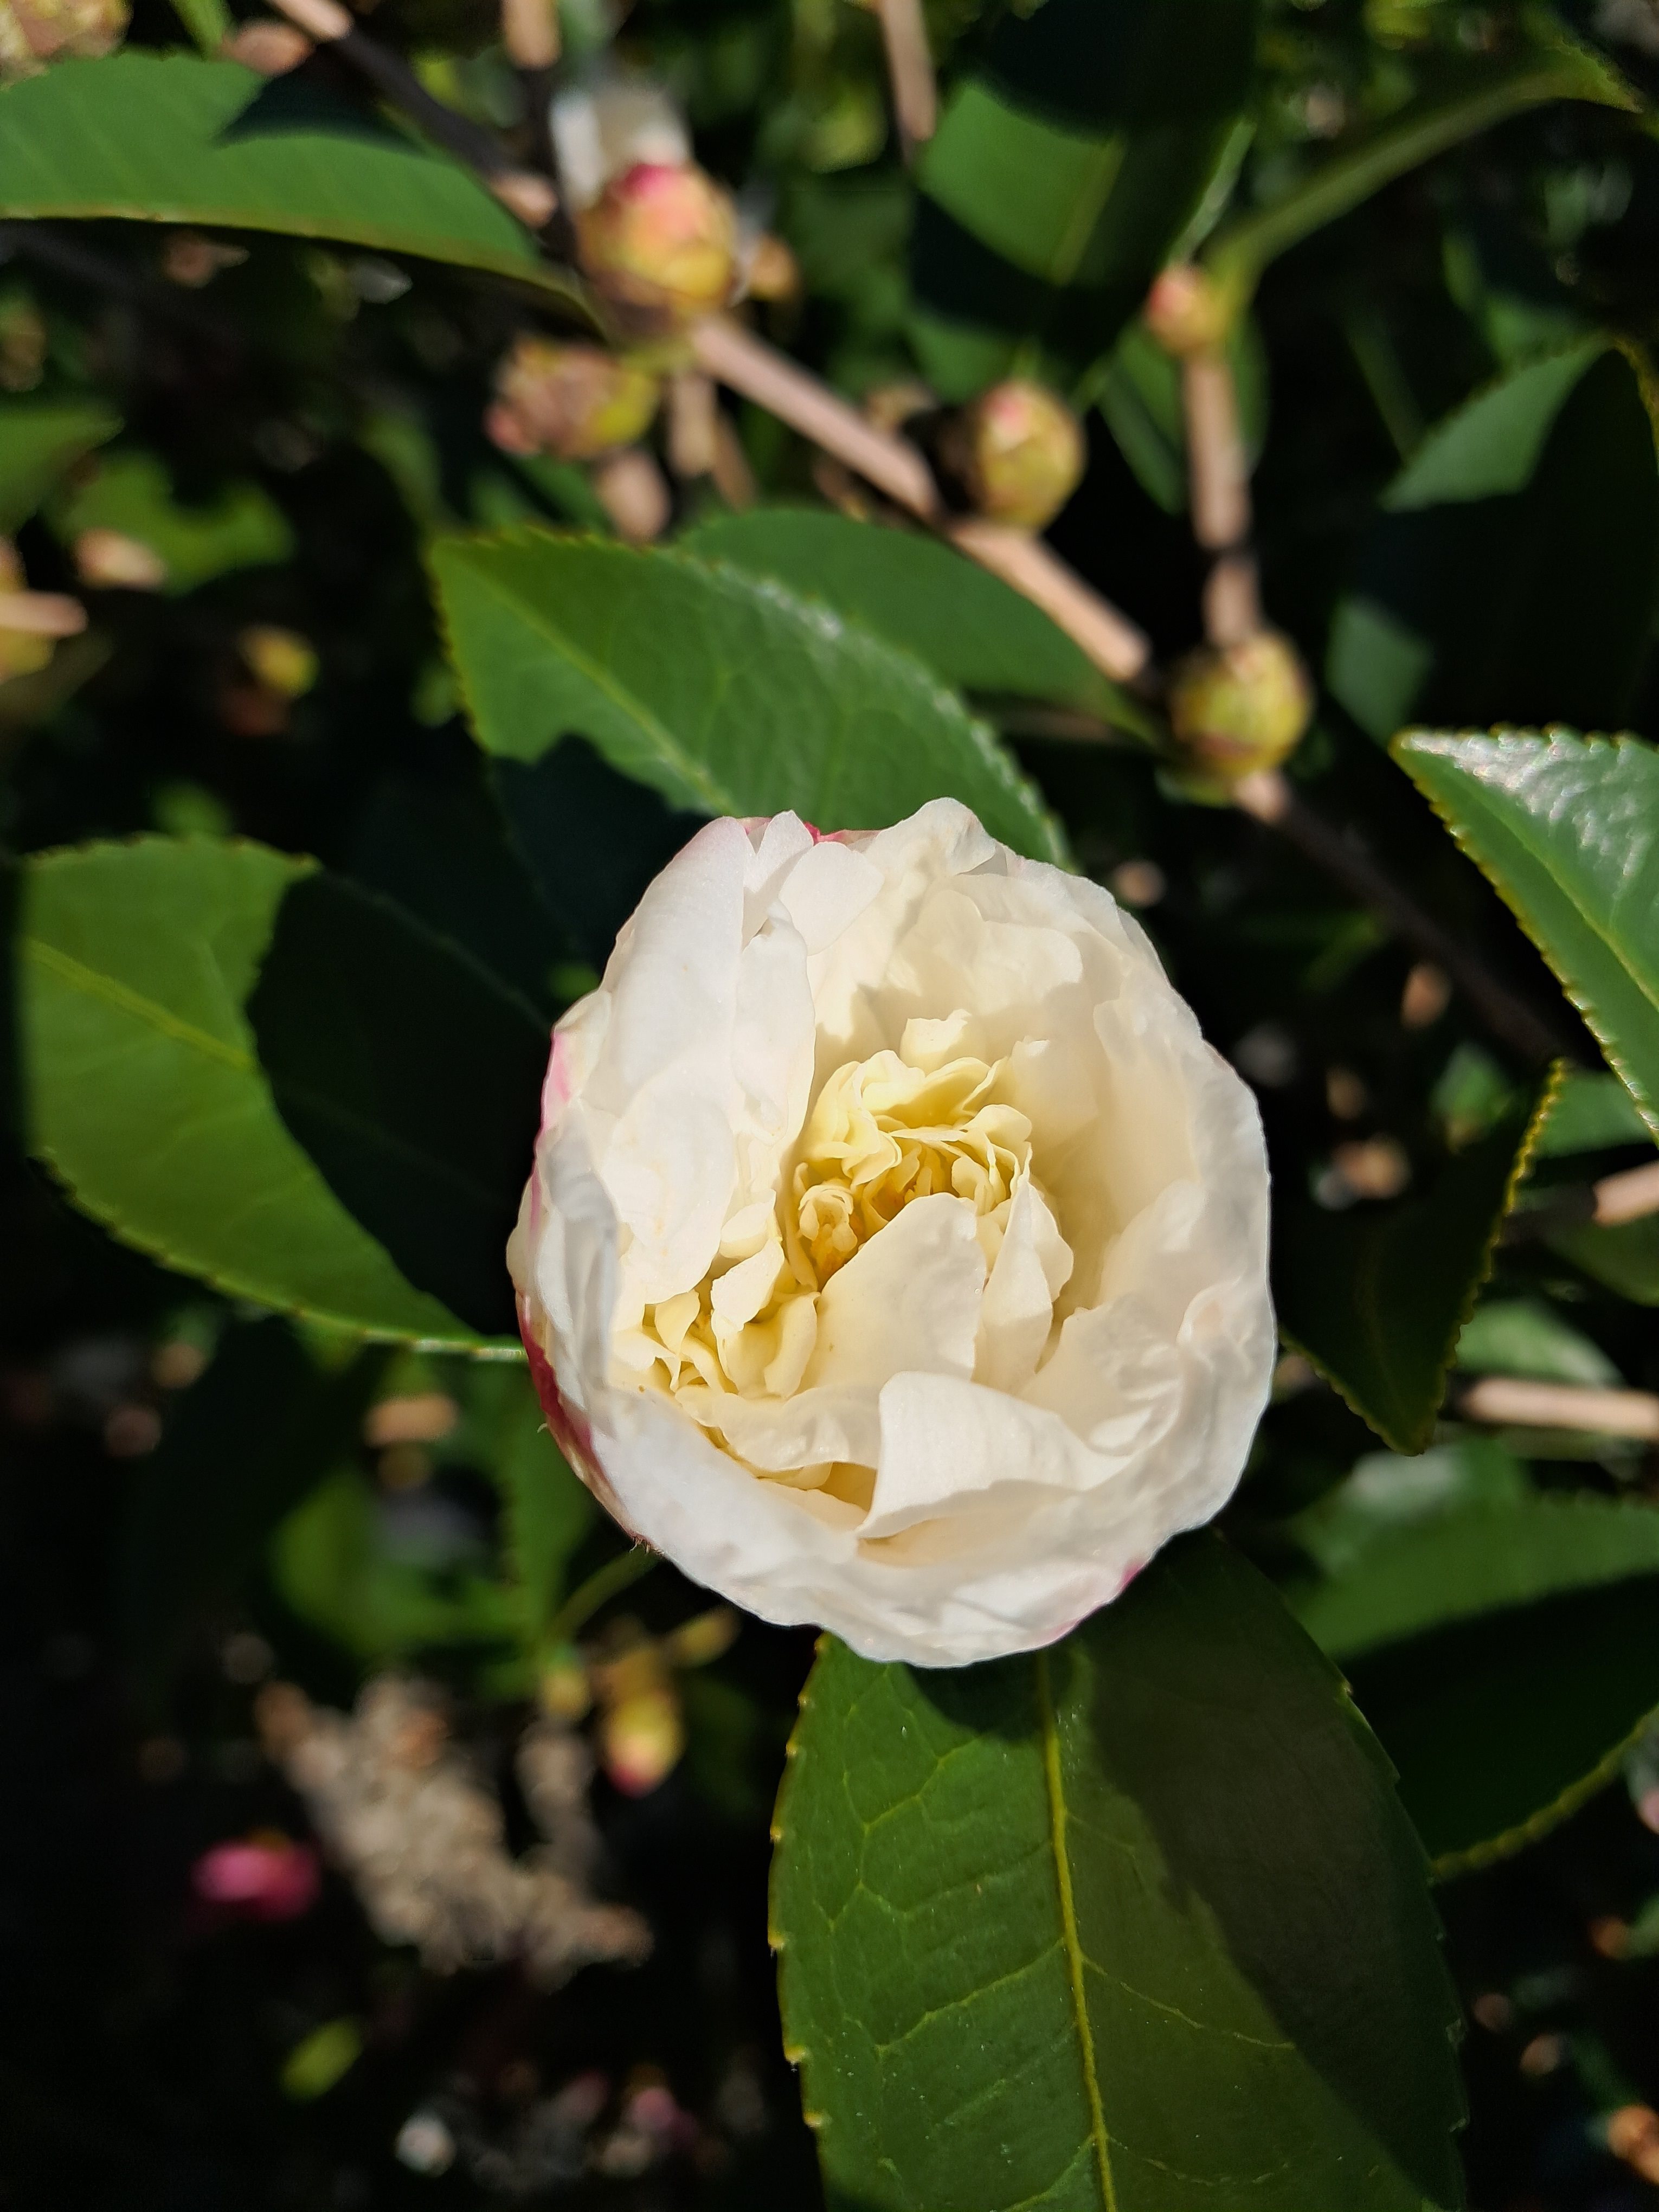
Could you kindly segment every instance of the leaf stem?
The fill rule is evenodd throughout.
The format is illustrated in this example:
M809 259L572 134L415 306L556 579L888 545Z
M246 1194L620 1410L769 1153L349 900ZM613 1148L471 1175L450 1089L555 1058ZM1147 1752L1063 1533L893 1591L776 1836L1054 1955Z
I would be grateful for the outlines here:
M569 1644L601 1607L659 1564L659 1554L640 1544L629 1550L615 1557L589 1576L568 1596L550 1619L543 1642L549 1650Z

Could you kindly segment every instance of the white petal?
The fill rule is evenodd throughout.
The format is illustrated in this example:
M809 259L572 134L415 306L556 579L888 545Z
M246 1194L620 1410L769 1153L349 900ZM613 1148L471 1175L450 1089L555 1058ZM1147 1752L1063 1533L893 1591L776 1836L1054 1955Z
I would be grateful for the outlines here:
M1017 1185L981 1304L974 1372L975 1381L998 1390L1018 1394L1035 1374L1052 1328L1054 1300L1070 1276L1073 1260L1047 1203L1027 1176Z

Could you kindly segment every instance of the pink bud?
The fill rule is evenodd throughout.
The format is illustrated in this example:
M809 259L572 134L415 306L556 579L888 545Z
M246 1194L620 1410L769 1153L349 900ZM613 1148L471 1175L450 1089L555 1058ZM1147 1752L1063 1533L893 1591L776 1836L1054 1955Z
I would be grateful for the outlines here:
M1231 647L1201 647L1177 665L1170 684L1167 710L1179 750L1206 775L1226 783L1278 765L1297 747L1310 720L1313 701L1310 683L1293 646L1277 632L1263 631Z
M213 1846L197 1861L191 1870L192 1888L207 1902L240 1910L252 1918L276 1921L297 1917L307 1911L318 1896L321 1880L316 1856L310 1848L271 1832Z
M1016 378L991 387L963 410L946 436L946 459L956 469L976 508L989 518L1022 529L1042 530L1065 505L1083 474L1087 455L1080 424L1066 404L1044 386Z
M1208 350L1221 343L1226 335L1229 319L1226 303L1218 288L1203 270L1189 264L1176 264L1164 270L1153 283L1144 307L1144 319L1150 333L1163 349L1178 357Z
M695 165L676 166L641 162L612 179L594 204L577 217L580 262L599 289L617 302L670 322L686 320L720 307L732 295L738 276L736 217L729 197Z

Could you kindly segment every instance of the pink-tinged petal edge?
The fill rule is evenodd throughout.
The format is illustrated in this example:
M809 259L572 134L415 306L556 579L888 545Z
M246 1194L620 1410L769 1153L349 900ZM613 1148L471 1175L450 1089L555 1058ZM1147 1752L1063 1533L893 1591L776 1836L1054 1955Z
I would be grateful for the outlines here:
M532 1379L546 1418L550 1433L568 1462L609 1514L629 1535L635 1536L623 1516L618 1501L599 1462L588 1423L565 1404L550 1362L534 1338L525 1299L517 1300L520 1337L526 1352Z

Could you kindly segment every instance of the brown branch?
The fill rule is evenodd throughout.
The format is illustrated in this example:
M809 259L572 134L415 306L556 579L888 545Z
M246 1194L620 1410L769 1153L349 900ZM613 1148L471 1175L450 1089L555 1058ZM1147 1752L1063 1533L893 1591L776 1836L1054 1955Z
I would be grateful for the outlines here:
M1280 771L1269 769L1244 779L1234 789L1234 801L1243 811L1281 835L1362 904L1381 917L1401 939L1443 968L1494 1035L1529 1066L1541 1066L1574 1049L1545 1018L1498 978L1464 942L1409 896L1367 853L1354 835L1329 823L1298 799Z

